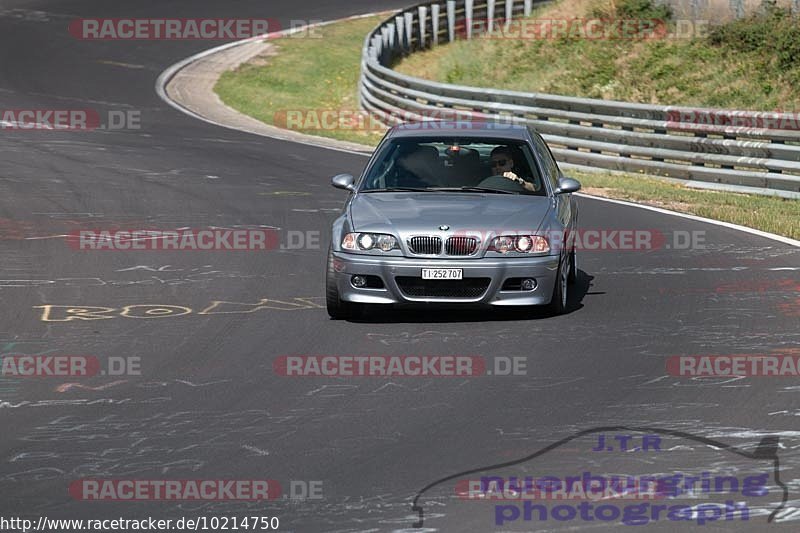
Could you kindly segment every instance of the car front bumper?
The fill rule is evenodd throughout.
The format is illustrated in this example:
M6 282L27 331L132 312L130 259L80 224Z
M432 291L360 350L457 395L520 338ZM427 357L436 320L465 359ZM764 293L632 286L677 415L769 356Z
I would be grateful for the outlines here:
M340 299L347 302L373 304L441 304L511 306L545 305L550 302L557 276L559 256L543 256L528 258L488 258L464 260L452 259L420 259L404 257L385 257L333 252L333 271ZM481 294L460 295L446 294L410 294L407 280L405 284L398 282L398 278L415 279L436 291L436 284L441 282L421 282L421 272L422 268L462 268L464 280L478 281L474 278L488 278L488 285ZM534 278L537 286L532 290L502 290L505 282L511 278ZM355 288L351 282L353 275L380 277L384 288Z

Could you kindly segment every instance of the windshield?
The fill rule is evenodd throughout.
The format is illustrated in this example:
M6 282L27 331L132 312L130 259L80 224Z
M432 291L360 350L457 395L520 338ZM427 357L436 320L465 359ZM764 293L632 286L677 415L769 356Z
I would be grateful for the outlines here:
M456 139L432 138L394 139L385 144L371 166L360 187L359 192L415 191L430 192L453 191L465 192L546 195L545 189L529 148L526 143L516 140L463 138Z

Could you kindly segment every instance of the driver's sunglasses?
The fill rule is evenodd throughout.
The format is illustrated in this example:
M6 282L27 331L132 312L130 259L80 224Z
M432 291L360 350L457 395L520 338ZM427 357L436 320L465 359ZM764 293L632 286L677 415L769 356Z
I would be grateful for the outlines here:
M493 167L506 166L508 163L508 159L504 159L500 160L494 160L491 162L492 166Z

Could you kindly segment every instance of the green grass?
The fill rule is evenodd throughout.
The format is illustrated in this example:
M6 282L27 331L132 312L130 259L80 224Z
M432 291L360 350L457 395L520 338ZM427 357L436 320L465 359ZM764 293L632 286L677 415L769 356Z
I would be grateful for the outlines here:
M571 171L567 173L581 182L586 192L599 196L632 201L741 225L789 237L800 240L800 201L796 200L771 197L692 189L663 180L634 175L620 175L609 173Z
M224 75L215 88L225 103L266 123L274 123L275 113L280 111L317 109L352 110L356 108L356 94L363 37L379 22L378 17L338 23L321 29L324 39L282 39L277 42L279 54L256 60ZM742 225L794 238L800 240L800 201L777 198L689 189L665 180L637 175L622 175L607 173L568 172L582 182L587 193L629 200ZM594 75L585 80L585 84L617 87L615 64L591 45L586 45L589 56L584 58L576 48L571 59L588 67L595 63L598 68ZM376 145L383 132L368 134L347 129L332 130L308 130L309 133L372 145ZM504 62L523 53L529 60L531 52L518 44L508 43L498 51ZM462 67L475 70L452 75L478 77L482 69L486 71L496 68L466 61ZM668 42L657 46L652 53L661 54L666 62L681 61L672 58ZM524 62L516 64L512 80L524 73ZM457 43L447 48L460 49L470 43ZM542 50L547 53L547 43L540 43ZM531 87L518 86L524 90L537 90Z
M357 90L362 44L365 37L384 17L370 17L322 27L313 32L321 38L301 37L285 37L274 41L277 54L261 57L223 75L215 86L215 90L225 104L263 122L283 127L286 122L284 117L300 116L301 120L291 130L367 144L375 144L383 134L371 126L365 128L345 122L343 127L328 127L323 123L317 128L313 121L318 118L323 121L325 111L339 113L344 117L358 109Z
M411 55L394 67L400 72L432 80L473 86L668 105L688 105L760 110L800 110L800 25L784 11L768 8L765 14L710 30L706 28L708 35L680 38L639 40L612 40L576 38L542 39L498 38L479 38L447 44L431 50ZM596 1L570 0L571 11L565 15L566 0L541 9L532 16L537 19L590 17L600 15L623 18L662 19L669 14L651 8L646 0L620 0L615 7L604 6Z
M497 40L479 40L473 41L460 41L410 56L395 67L400 72L432 80L472 86L656 104L700 106L758 110L791 110L800 108L800 84L790 80L789 74L776 74L762 68L763 56L756 52L734 52L693 41L620 42L614 43L586 40L538 41L529 43Z

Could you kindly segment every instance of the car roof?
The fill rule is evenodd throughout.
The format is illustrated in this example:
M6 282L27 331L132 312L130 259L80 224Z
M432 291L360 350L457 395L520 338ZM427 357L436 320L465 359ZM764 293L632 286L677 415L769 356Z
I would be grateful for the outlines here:
M490 121L445 121L433 120L427 121L404 123L393 127L389 130L388 137L393 138L420 137L468 137L473 138L477 137L495 139L528 140L527 125Z

